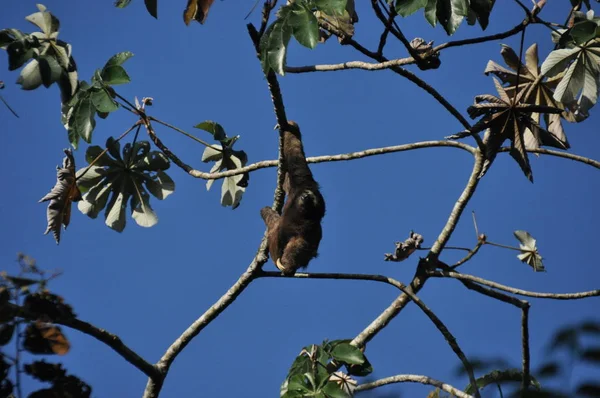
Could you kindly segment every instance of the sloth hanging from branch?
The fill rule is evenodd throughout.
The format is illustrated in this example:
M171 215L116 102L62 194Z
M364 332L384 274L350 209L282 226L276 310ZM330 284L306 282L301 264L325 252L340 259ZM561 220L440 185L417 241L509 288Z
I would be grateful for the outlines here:
M271 258L277 267L285 275L294 275L297 270L307 266L310 260L318 255L318 247L322 237L321 221L325 213L325 202L319 190L319 185L314 179L306 161L302 143L300 130L296 122L290 121L283 134L283 170L285 174L284 189L287 197L281 216L269 207L261 208L261 215L267 227L268 245Z

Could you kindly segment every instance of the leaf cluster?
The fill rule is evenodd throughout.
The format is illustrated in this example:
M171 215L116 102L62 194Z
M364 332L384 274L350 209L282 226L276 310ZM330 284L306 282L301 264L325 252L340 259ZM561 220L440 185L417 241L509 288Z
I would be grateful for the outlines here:
M233 145L241 136L237 135L229 138L221 125L213 121L205 121L196 125L195 128L201 129L211 134L215 140L220 143L206 147L202 156L202 161L206 163L214 161L215 163L210 170L211 173L238 169L244 167L247 163L248 159L246 153L241 150L234 150ZM221 206L231 206L233 210L238 207L248 184L249 178L249 174L246 173L224 178L221 191ZM208 180L206 184L207 189L209 191L215 180Z
M286 62L288 44L292 36L302 45L311 49L315 48L320 39L320 33L318 17L351 24L352 17L347 10L347 0L297 0L279 8L276 19L267 29L261 38L260 45L261 63L266 74L271 70L281 75L285 74L284 69Z
M58 39L60 23L58 19L48 11L45 6L38 4L39 11L25 18L41 30L27 34L17 29L5 29L0 31L0 48L5 49L8 55L9 70L15 70L28 63L22 70L17 82L25 90L33 90L43 85L47 88L57 82L61 92L62 103L68 102L77 90L78 86L77 68L73 58L71 46L67 43Z
M494 5L495 0L395 0L395 11L404 18L424 8L424 17L434 28L438 22L444 29L448 35L453 35L465 18L470 26L478 22L483 30L487 28L489 21L489 17Z
M164 154L158 151L151 151L149 141L140 141L125 144L121 152L120 142L109 136L106 142L106 149L96 146L89 146L86 152L86 160L91 165L78 171L78 186L84 195L78 206L79 210L94 220L105 207L105 224L117 232L122 232L126 225L126 212L128 200L132 216L138 225L149 228L158 222L158 218L150 204L150 194L161 201L174 192L175 183L165 171L170 167L170 162Z
M600 382L588 380L580 381L572 393L551 389L543 388L538 379L547 379L564 376L570 377L573 367L579 363L594 366L600 366L600 323L596 320L588 320L577 324L564 326L555 332L548 343L547 348L549 359L533 371L530 377L530 389L526 391L516 391L510 397L543 398L563 398L575 396L582 397L598 397L600 393ZM508 368L507 363L504 359L484 359L475 358L469 359L475 371L487 371L487 373L476 380L479 389L490 387L502 391L502 387L522 381L522 371L518 369ZM558 359L551 358L561 352L566 353L572 360ZM470 383L464 391L471 394L473 389ZM458 374L464 374L465 370L461 367L457 368ZM570 383L562 383L564 387ZM588 344L584 344L587 340Z
M91 79L91 84L81 81L78 90L68 103L63 104L61 121L68 133L69 141L73 147L77 149L80 138L90 144L96 123L95 119L96 115L104 119L112 112L118 109L119 105L114 99L116 95L111 86L128 83L130 79L122 64L134 55L130 52L122 52L116 54L109 59L102 69L97 69Z
M312 345L304 347L293 363L287 376L281 388L281 398L315 397L324 398L346 398L351 397L357 384L350 376L366 376L373 371L372 366L360 349L350 344L350 340L336 340L332 341L326 341L321 345ZM346 373L334 372L332 365L333 361L338 365L344 365Z
M4 272L0 273L0 346L5 347L12 341L18 342L14 338L17 333L22 336L21 344L15 349L34 355L66 355L70 348L70 343L60 327L53 322L74 319L76 316L71 306L65 303L63 298L49 291L47 287L48 281L57 275L40 269L32 258L19 253L17 261L22 269L18 276L11 276ZM23 366L24 373L43 382L50 383L50 387L32 392L28 397L39 398L54 397L87 398L91 397L91 387L74 375L68 375L60 364L50 364L42 360L29 363ZM2 352L0 358L0 396L5 397L12 395L15 384L9 377L10 369L19 363L8 354Z

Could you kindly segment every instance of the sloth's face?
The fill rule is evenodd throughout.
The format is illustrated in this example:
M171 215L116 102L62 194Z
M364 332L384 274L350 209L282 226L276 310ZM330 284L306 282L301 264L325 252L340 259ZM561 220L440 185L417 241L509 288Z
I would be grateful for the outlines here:
M323 199L319 193L316 193L310 190L305 190L298 196L298 204L300 209L304 216L308 218L319 219L323 217L324 213L322 210L324 207Z

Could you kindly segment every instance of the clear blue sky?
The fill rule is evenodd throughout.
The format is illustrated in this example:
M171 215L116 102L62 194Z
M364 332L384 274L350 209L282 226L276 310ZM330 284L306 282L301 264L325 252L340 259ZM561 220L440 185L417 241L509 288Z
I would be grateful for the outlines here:
M80 318L119 335L129 346L154 363L177 336L227 290L253 259L264 229L258 209L271 204L276 169L254 171L240 207L233 211L219 205L220 181L207 193L204 181L192 179L174 165L169 172L177 184L174 196L152 203L161 221L152 229L139 228L130 217L122 235L74 210L71 224L57 247L52 237L42 235L46 226L46 205L36 203L52 186L68 140L60 121L59 93L56 87L26 93L14 84L19 72L8 72L5 52L0 52L2 94L22 117L18 120L0 106L3 193L0 203L0 268L16 271L15 256L19 250L35 257L42 268L61 268L65 274L49 286L73 305ZM87 80L114 52L131 51L136 55L125 64L133 82L117 89L126 98L154 96L152 115L185 129L207 119L219 121L230 135L241 134L237 147L246 151L250 162L276 158L277 138L271 100L243 20L253 2L216 1L205 25L184 26L181 16L185 2L159 1L159 21L148 16L141 0L122 10L114 8L111 1L47 0L45 4L61 21L61 38L72 44L81 77ZM324 340L356 337L398 294L393 288L371 282L263 279L254 282L235 303L188 346L172 367L163 390L163 397L275 397L292 361L303 346ZM479 188L449 244L468 247L476 244L470 213L476 210L480 228L492 241L516 245L512 231L525 228L537 239L548 273L536 273L516 259L514 252L486 246L462 271L525 289L555 293L598 289L597 245L599 170L563 159L530 156L536 183L530 185L510 156L501 153ZM472 159L467 153L451 148L435 148L346 162L317 164L312 167L328 205L319 257L310 264L309 271L385 274L409 283L418 257L402 263L383 263L383 253L392 251L395 241L405 239L411 228L425 236L425 246L435 241L468 177ZM288 75L280 79L289 118L300 123L308 156L342 153L445 137L462 129L461 125L423 91L391 72L344 71L335 73ZM517 367L520 362L520 311L471 292L453 280L430 280L420 296L449 327L468 356L505 356ZM367 348L377 378L402 373L425 374L461 387L468 382L452 373L458 361L438 331L414 305L409 305ZM103 344L69 329L72 351L60 361L94 388L94 397L140 397L147 378ZM411 67L464 113L476 94L494 93L492 79L482 74L489 58L501 63L499 41L442 52L440 70L423 72ZM534 367L543 359L545 341L558 326L598 315L598 299L574 302L534 301L531 311L531 350ZM290 66L364 59L332 39L312 52L293 43L287 60ZM597 108L583 125L566 125L573 153L600 159ZM211 167L199 161L204 148L167 129L158 129L159 136L183 159L203 171ZM12 0L2 4L0 28L35 29L23 17L36 11L34 1ZM356 39L374 49L381 31L366 1L360 3ZM522 21L522 12L514 2L498 1L487 32L499 32ZM108 136L119 136L135 119L123 110L98 123L93 143L102 146ZM420 13L399 22L409 39L418 36L441 43L448 40L440 26L432 30ZM548 29L538 26L527 30L526 43L538 41L542 60L552 47ZM569 1L551 2L541 15L548 20L563 20ZM402 392L403 397L426 396L428 387L404 385L386 389ZM462 25L455 38L480 36L481 28ZM405 56L405 49L391 44L386 54L391 58ZM443 259L451 263L460 253L444 252ZM518 50L518 37L502 41ZM79 168L83 166L83 148L76 153ZM257 10L250 19L255 23L261 18Z

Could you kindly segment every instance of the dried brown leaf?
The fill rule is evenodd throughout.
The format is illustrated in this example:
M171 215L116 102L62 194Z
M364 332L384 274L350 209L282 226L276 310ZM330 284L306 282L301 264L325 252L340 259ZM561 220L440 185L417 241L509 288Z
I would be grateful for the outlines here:
M66 229L70 222L71 208L72 202L80 201L82 197L76 183L75 168L75 162L72 153L70 149L65 149L64 152L66 156L63 160L62 168L57 166L57 182L50 192L38 202L50 201L47 210L47 228L44 234L48 234L51 230L58 245L60 241L61 225Z
M194 20L198 21L201 25L205 23L209 10L215 0L188 0L188 3L184 11L183 17L186 25L188 25Z

